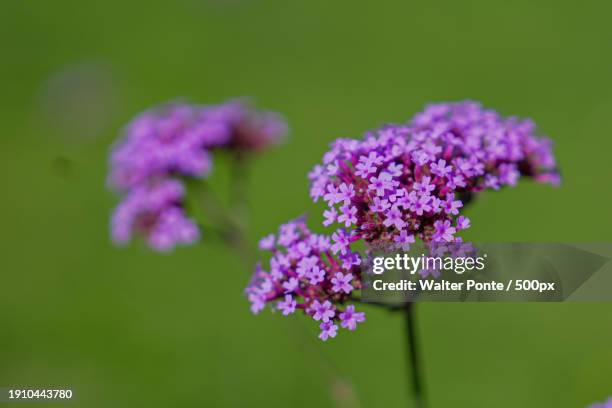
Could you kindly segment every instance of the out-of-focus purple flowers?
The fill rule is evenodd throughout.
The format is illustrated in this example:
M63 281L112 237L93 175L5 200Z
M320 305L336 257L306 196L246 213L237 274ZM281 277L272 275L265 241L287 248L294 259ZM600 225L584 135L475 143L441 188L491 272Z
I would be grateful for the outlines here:
M126 243L136 234L144 235L152 248L162 251L170 250L178 244L191 244L199 239L199 231L194 221L186 216L183 206L185 191L182 179L188 178L203 179L208 175L212 167L211 152L216 149L230 149L238 152L259 150L277 142L284 137L287 131L287 126L280 116L271 112L256 110L241 99L214 106L199 106L187 104L170 104L142 113L127 126L125 136L114 146L110 159L109 184L123 196L123 200L113 214L111 225L113 240L120 245Z
M272 252L269 267L264 269L259 265L246 291L253 313L259 313L269 302L284 315L292 314L299 309L316 321L320 323L321 332L319 336L323 341L336 336L339 322L340 327L355 331L357 324L365 321L365 313L355 311L354 305L345 303L350 302L351 292L360 289L361 281L360 256L347 250L337 258L330 251L331 245L329 237L312 233L307 227L303 219L298 219L282 225L277 235L270 235L260 241L260 249Z
M405 125L388 125L367 133L362 140L338 139L324 156L322 165L316 166L309 176L311 183L310 194L315 202L322 198L330 206L324 213L326 227L335 222L348 229L349 233L369 243L383 244L396 243L404 248L417 237L426 242L457 242L456 232L469 228L471 222L465 217L457 217L466 200L479 191L515 185L520 176L533 177L537 182L560 183L549 139L536 136L534 123L529 120L502 117L494 111L485 109L475 102L462 102L430 105ZM340 244L331 249L335 253L342 252L344 245Z
M320 339L335 337L339 326L353 331L366 317L349 303L361 286L361 255L352 251L351 244L362 240L367 251L373 248L393 248L406 251L418 238L430 246L444 251L448 244L463 241L455 234L470 227L470 220L459 212L472 195L483 190L515 185L521 176L530 177L539 182L558 184L560 180L549 139L536 136L534 122L512 118L506 118L473 102L431 104L407 124L386 126L367 133L363 139L337 139L308 177L311 181L310 194L314 202L322 198L329 206L324 212L324 227L339 223L340 227L331 233L331 238L310 233L302 219L281 226L279 237L269 236L260 241L260 249L272 251L269 271L258 268L247 291L252 311L257 313L269 302L276 302L276 308L286 315L300 309L320 323ZM421 271L422 275L436 275L439 271Z
M607 400L607 401L600 403L593 404L586 408L612 408L612 397Z

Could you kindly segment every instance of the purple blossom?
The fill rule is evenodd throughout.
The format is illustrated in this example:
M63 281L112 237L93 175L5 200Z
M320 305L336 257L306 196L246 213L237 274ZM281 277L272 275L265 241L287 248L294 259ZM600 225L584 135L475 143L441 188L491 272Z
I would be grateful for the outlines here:
M368 162L364 160L365 161L360 161L356 166L356 170L355 174L360 177L365 178L367 178L369 174L375 173L376 172L376 168L373 164Z
M499 178L500 182L507 185L514 186L518 183L518 180L520 176L520 172L517 169L516 165L504 163L500 165L499 170Z
M259 249L264 250L271 250L274 248L275 242L275 238L274 234L270 234L259 241Z
M113 242L124 245L137 234L145 236L150 247L159 251L167 251L179 244L192 244L199 240L200 232L195 223L187 217L183 208L184 190L182 178L205 179L212 168L212 151L218 149L257 150L279 140L287 131L285 122L276 114L255 110L242 99L214 106L200 106L185 104L170 104L149 110L139 115L126 127L124 136L114 146L110 156L109 185L124 197L112 216L111 225ZM180 192L179 196L170 198L164 188Z
M456 225L456 229L459 230L464 230L469 228L470 226L470 219L464 216L460 216L457 218Z
M413 191L414 191L420 194L427 195L431 193L435 188L435 185L431 184L430 182L431 178L428 176L426 176L422 178L420 182L414 182L413 187Z
M382 172L378 177L370 177L370 183L368 187L370 190L374 190L378 196L383 196L387 190L391 192L396 184L390 174L386 172Z
M493 175L489 174L488 174L486 175L485 176L485 181L484 183L486 187L495 190L499 190L500 187L499 178Z
M355 196L355 192L354 187L352 184L348 185L346 183L342 183L339 188L339 192L338 194L340 195L344 205L348 205L351 203L351 199Z
M199 231L195 223L185 216L182 204L184 193L183 184L175 180L168 180L158 182L149 186L144 186L135 188L127 194L122 203L115 209L111 221L112 237L115 243L123 245L130 241L135 234L145 235L149 245L156 250L165 252L180 244L191 244L199 240Z
M417 196L414 191L409 194L410 210L420 216L425 212L428 212L432 210L431 201L432 197L428 195Z
M357 328L357 323L361 323L365 321L365 313L361 312L355 312L355 308L354 305L348 305L345 311L340 313L339 317L341 321L341 326L350 330L353 331Z
M374 212L378 212L382 213L383 212L390 207L389 201L385 199L381 199L380 197L373 197L373 202L370 206L370 210Z
M270 257L269 273L258 265L249 286L245 289L253 313L259 313L267 304L271 304L273 309L281 310L285 315L301 310L313 320L326 323L327 338L335 336L338 328L337 323L341 322L340 314L347 310L351 311L350 293L361 284L361 256L347 248L344 254L337 258L330 253L329 237L312 233L306 226L304 219L297 219L284 224L279 229L279 234L291 231L292 239L287 241L275 239L276 245L271 251L267 251ZM359 314L356 321L363 321Z
M430 105L406 124L388 125L368 132L360 140L343 138L335 140L319 165L308 175L311 183L310 194L314 201L322 196L328 204L325 214L324 226L334 226L332 237L310 233L302 220L293 221L294 229L280 232L270 259L270 272L257 271L246 292L254 310L259 311L264 304L284 298L286 284L293 285L292 278L298 281L292 296L300 309L314 320L321 321L321 338L334 337L338 326L351 330L364 320L363 314L354 313L354 305L350 304L352 291L362 289L361 256L351 250L352 243L367 250L387 247L408 249L418 238L428 245L433 243L446 245L463 242L457 232L470 228L470 221L460 213L466 201L483 190L515 185L521 177L531 177L537 182L558 183L559 178L550 141L537 135L532 121L504 117L473 102ZM440 270L419 270L422 276L439 276ZM315 265L301 260L315 256ZM336 229L338 223L345 228Z
M311 285L316 285L319 283L323 282L325 279L326 271L322 269L321 270L318 266L314 266L308 274L307 272L307 276Z
M435 231L433 235L433 240L436 242L451 242L455 239L453 235L457 230L451 226L450 220L437 220L434 224Z
M323 222L323 226L328 226L332 224L337 221L338 214L337 210L334 208L330 208L332 209L325 210L324 213L325 220Z
M356 218L357 209L356 207L347 205L345 205L340 208L341 214L337 217L338 222L344 222L345 227L349 227L352 223L353 224L357 223L357 216Z
M337 293L342 292L349 294L353 290L353 286L350 284L354 277L350 273L346 274L340 273L342 272L337 272L331 280L332 284L332 291Z
M396 242L396 247L405 251L408 251L410 247L410 244L415 243L415 238L413 234L409 234L406 230L402 230L394 239L395 244Z
M287 246L294 242L299 238L299 234L297 230L297 224L292 222L284 224L279 227L278 244L285 246Z
M350 243L350 235L343 230L337 230L332 235L332 240L335 242L331 245L331 249L334 254L340 253L344 255L348 250Z
M285 293L289 293L293 292L297 289L299 285L299 280L294 277L292 277L282 284L282 286L285 290Z
M310 249L306 244L306 250L295 257L302 257L297 263L296 273L300 278L307 275L317 266L318 262L318 258L315 256L309 256ZM297 248L301 244L305 244L304 242L300 242L299 244L294 246L293 248Z
M447 214L456 215L460 214L459 213L459 209L463 206L463 203L459 200L454 200L454 194L450 194L445 198L447 199L442 202L442 206L444 210Z
M463 175L457 174L459 175L454 175L448 180L447 184L451 189L455 189L467 187L467 183Z
M326 202L331 206L342 201L343 201L343 194L339 192L339 189L335 187L335 186L331 184L327 186L327 192L323 197Z
M111 185L119 191L125 191L159 177L167 177L173 174L200 178L205 177L211 168L210 149L231 148L244 150L253 149L258 150L281 139L286 133L287 127L284 121L275 113L259 111L252 108L243 100L236 100L215 106L200 106L184 104L170 104L147 111L141 114L127 126L124 137L115 146L110 158L111 170L109 180Z
M327 300L321 303L317 300L314 300L310 307L311 313L313 313L312 317L316 321L320 321L327 322L335 316L334 308L330 301Z
M432 173L440 177L446 177L451 173L452 169L451 165L447 166L446 161L443 159L439 159L437 163L432 163L430 167Z
M277 305L278 309L282 311L282 314L286 316L295 312L297 304L297 303L293 298L291 295L287 294L284 301L280 301Z
M438 239L459 240L454 234L469 227L469 223L455 223L464 204L463 197L469 198L483 190L515 185L520 177L532 177L539 182L557 183L559 179L550 141L537 135L532 121L515 118L506 118L473 102L465 102L431 105L417 115L407 124L389 125L367 132L362 140L339 139L332 143L331 148L324 156L323 167L333 167L333 172L327 171L311 180L315 196L323 190L331 193L331 207L338 203L347 208L356 208L355 221L352 214L334 218L332 213L326 213L326 226L338 223L350 229L346 233L353 240L362 240L367 244L396 244L395 238L405 230L407 235L427 241ZM348 246L344 236L336 236L332 248L335 253ZM337 198L340 187L348 189L351 184L354 188L349 193ZM438 229L433 225L445 225L448 220L448 228ZM313 173L321 172L319 165Z
M385 219L382 224L387 227L394 226L398 230L402 230L406 224L403 219L403 215L399 208L394 206L385 213Z
M265 305L265 298L260 295L252 293L248 295L248 299L251 303L250 309L253 314L257 314L262 310L264 309Z
M402 164L394 163L390 163L388 167L387 166L387 171L394 177L400 177L402 174L402 170L404 166Z
M319 334L319 338L323 341L327 341L328 338L332 338L336 337L337 333L338 326L329 321L320 324L321 333Z

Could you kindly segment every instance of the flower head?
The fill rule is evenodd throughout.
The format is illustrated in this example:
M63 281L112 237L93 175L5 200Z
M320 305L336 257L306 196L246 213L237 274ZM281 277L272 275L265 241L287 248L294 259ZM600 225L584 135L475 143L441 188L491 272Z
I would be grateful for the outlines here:
M315 321L320 322L321 333L319 337L324 340L335 337L338 327L334 322L339 322L342 327L353 331L358 323L363 322L365 318L363 313L355 312L355 307L350 302L350 292L361 287L360 256L352 252L348 243L344 250L344 254L340 259L331 254L329 237L312 233L307 227L303 219L297 219L282 225L279 229L279 235L291 232L291 239L287 240L276 239L269 265L269 271L258 267L246 291L253 313L259 313L267 303L272 303L285 315L292 314L298 308Z
M326 226L338 223L347 230L339 230L332 234L334 253L342 251L349 237L351 241L363 240L368 244L403 243L406 237L419 238L426 242L436 241L455 242L455 232L471 227L468 219L458 217L466 199L485 189L498 189L504 186L515 186L520 177L531 177L540 182L558 183L559 179L549 139L537 136L533 122L512 117L506 118L473 102L432 104L405 125L388 125L367 133L362 140L337 139L325 155L322 163L309 175L311 182L311 196L316 197L323 191L327 192Z
M158 251L168 251L178 244L191 244L199 239L199 231L195 223L185 215L182 205L184 194L183 184L175 180L169 179L136 188L128 193L121 204L116 208L111 221L111 234L115 242L119 244L125 244L137 233L145 236L150 246Z
M211 152L216 149L258 150L282 137L286 132L286 125L276 114L255 110L241 99L214 106L199 106L187 104L170 104L144 112L134 119L126 128L125 135L114 147L110 157L109 184L123 196L123 201L114 212L112 219L112 236L115 243L123 244L130 240L135 232L145 235L150 246L158 250L167 251L179 243L188 244L198 240L199 232L194 223L185 216L182 204L184 194L183 179L204 179L212 168ZM271 245L263 241L263 248Z

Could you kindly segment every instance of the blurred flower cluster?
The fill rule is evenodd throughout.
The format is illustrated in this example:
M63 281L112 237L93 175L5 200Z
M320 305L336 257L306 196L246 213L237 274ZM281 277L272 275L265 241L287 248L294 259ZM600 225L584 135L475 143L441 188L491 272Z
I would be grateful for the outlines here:
M200 233L196 224L186 213L184 207L185 192L184 179L205 179L212 169L211 152L218 149L227 149L239 152L260 150L280 140L287 133L287 126L280 116L271 112L256 110L243 100L233 100L226 103L214 106L201 106L179 103L162 106L142 113L127 126L124 137L116 143L111 154L109 183L123 198L113 214L111 222L112 239L118 244L126 244L137 234L144 236L151 247L160 251L168 251L178 244L192 244L199 239Z
M588 407L589 408L612 408L612 398L609 398L607 401L600 403L593 404Z
M303 222L286 224L281 228L278 243L287 249L287 255L274 248L269 273L259 269L247 291L254 312L258 312L267 303L285 297L274 305L286 315L298 307L321 323L321 336L323 340L336 335L334 320L344 323L346 316L355 314L354 305L345 303L351 298L348 293L361 287L360 255L351 250L351 244L361 240L367 248L391 248L407 250L418 238L425 243L447 243L462 242L457 233L470 227L470 220L459 213L462 207L474 194L486 189L497 190L504 186L515 186L521 176L533 178L537 182L558 184L560 180L549 139L537 136L534 122L511 117L507 118L474 102L431 104L406 124L391 124L366 133L362 140L339 138L331 144L331 148L310 174L310 195L315 202L322 198L326 203L323 226L340 225L327 237L310 234ZM264 249L274 242L271 236L264 241ZM351 287L346 293L335 289ZM318 242L329 242L323 249ZM359 314L359 321L365 320L363 314Z

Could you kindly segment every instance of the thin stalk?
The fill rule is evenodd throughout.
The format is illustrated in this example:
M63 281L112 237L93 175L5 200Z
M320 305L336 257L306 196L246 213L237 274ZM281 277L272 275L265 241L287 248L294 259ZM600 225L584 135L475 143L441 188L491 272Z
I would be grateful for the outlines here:
M415 319L415 303L407 302L405 308L405 323L407 347L407 361L409 369L411 373L411 385L414 402L414 406L417 408L427 408L426 399L422 371L420 355L418 335Z

